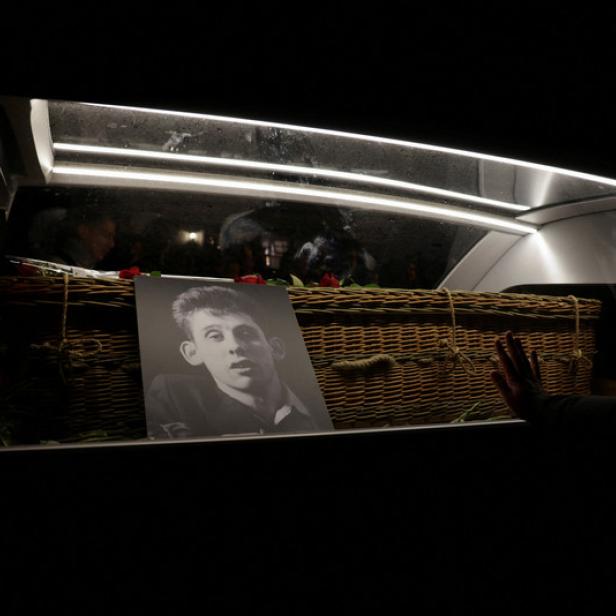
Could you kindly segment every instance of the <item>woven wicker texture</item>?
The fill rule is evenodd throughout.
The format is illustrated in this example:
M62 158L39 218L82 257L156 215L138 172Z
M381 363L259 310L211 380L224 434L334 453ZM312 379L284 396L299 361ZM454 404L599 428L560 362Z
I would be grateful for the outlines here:
M337 426L352 427L379 425L427 423L505 417L509 414L489 376L498 365L494 347L494 340L509 329L520 337L527 349L536 349L540 356L545 389L551 393L589 393L594 349L594 325L599 315L600 303L594 300L516 294L368 289L290 289L290 294L308 349L333 420ZM365 360L374 365L364 367Z
M595 341L594 332L601 302L568 297L418 290L289 288L289 295L332 420L337 428L448 422L509 417L489 374L497 365L494 349L494 340L510 329L540 355L544 385L549 393L589 393ZM12 360L2 395L5 439L28 443L51 439L63 442L145 438L145 427L133 287L132 281L81 279L0 277L0 302L2 306L2 339ZM25 412L28 430L18 429Z

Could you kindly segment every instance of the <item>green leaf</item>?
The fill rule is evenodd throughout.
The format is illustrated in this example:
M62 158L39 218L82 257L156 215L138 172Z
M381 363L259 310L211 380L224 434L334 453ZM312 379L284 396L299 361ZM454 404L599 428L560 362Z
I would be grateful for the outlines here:
M292 286L299 287L303 287L305 286L302 280L300 279L296 276L292 274L290 274L291 282L292 282Z

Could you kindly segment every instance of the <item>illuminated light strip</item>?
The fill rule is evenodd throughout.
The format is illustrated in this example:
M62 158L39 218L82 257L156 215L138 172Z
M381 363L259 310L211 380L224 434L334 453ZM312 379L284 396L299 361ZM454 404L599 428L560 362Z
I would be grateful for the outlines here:
M465 201L517 211L529 211L530 206L509 203L453 191L407 182L354 173L292 165L287 165L245 160L161 152L143 150L61 143L54 143L54 150L62 152L87 153L106 155L110 156L114 155L134 158L217 165L245 169L252 169L264 171L274 171L316 176L384 186L406 190L420 191L426 193Z
M368 135L288 124L212 115L186 112L179 112L145 108L89 103L77 103L87 106L131 111L170 116L243 124L257 126L286 129L366 141L396 145L403 147L444 153L482 160L507 164L525 168L559 174L611 186L616 186L616 179L609 178L552 166L522 161L514 159L470 151L406 141Z
M215 178L205 178L190 176L106 169L91 167L75 167L60 165L53 168L52 176L77 176L85 178L104 178L134 181L168 183L185 187L198 186L253 193L257 196L267 193L283 197L297 197L358 206L378 206L399 211L421 213L437 218L446 218L521 234L535 233L537 229L533 226L519 223L493 216L464 211L457 209L385 198L345 193L331 190L313 189L262 182L255 182L239 180L226 180Z

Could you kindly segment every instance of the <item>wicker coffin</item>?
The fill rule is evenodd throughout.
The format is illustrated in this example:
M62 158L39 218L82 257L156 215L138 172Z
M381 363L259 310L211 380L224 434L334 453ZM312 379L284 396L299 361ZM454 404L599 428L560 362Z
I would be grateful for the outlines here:
M589 393L593 355L595 350L594 327L599 315L600 301L567 297L417 290L289 288L289 294L334 425L343 428L446 422L504 418L509 415L489 377L497 362L494 351L494 339L510 329L541 356L545 388L552 393ZM0 436L4 443L75 442L145 438L145 425L133 285L132 281L52 277L0 277L0 290L3 364L0 403Z

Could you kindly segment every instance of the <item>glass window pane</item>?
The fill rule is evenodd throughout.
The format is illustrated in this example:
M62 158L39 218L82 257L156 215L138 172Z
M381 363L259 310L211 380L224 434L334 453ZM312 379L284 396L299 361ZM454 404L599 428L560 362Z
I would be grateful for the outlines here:
M118 270L137 265L144 272L159 271L169 274L228 277L258 273L267 278L279 278L289 281L291 273L307 283L317 283L326 272L347 283L376 284L386 287L432 288L486 232L482 229L378 211L249 198L130 189L55 187L51 188L22 188L16 196L9 220L7 253L102 270Z

